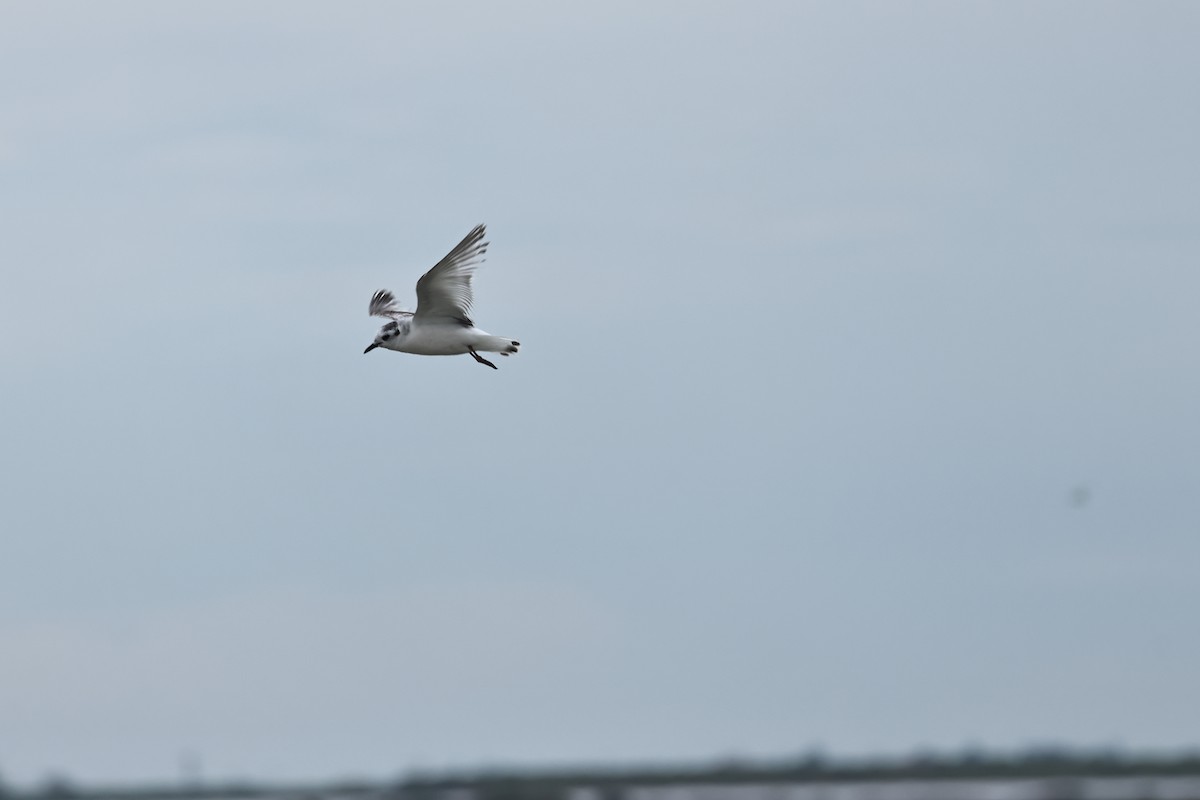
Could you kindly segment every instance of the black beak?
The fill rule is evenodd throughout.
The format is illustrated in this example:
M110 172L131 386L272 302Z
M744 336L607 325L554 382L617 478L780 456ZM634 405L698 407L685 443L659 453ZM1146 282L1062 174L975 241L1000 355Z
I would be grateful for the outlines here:
M375 342L368 346L363 352L364 354L368 353L379 346L379 343Z

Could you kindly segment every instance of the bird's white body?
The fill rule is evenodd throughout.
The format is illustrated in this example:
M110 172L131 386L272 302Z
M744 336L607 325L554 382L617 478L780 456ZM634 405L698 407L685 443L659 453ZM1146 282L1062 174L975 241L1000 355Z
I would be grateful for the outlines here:
M473 299L471 279L488 245L483 239L485 227L479 224L445 257L417 282L418 305L415 312L399 309L390 290L378 290L369 304L369 314L390 319L363 353L379 348L420 355L455 355L470 354L478 362L496 369L494 364L478 355L478 351L497 352L504 356L518 352L519 342L503 337L494 336L476 327L470 316Z
M406 333L380 343L380 347L400 352L421 355L467 355L472 348L477 351L496 352L506 355L519 344L510 339L491 335L473 326L466 327L453 323L421 323L413 319Z

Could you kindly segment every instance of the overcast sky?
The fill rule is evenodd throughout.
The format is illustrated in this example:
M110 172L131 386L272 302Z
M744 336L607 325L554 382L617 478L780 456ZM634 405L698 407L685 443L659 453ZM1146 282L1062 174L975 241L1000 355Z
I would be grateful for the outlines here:
M29 785L56 771L83 782L172 779L197 760L207 778L391 777L411 768L787 755L818 747L833 755L1046 743L1164 749L1195 744L1200 587L1200 103L1200 5L1191 3L289 2L3 2L0 13L0 776ZM523 344L496 372L463 358L362 352L379 327L365 312L372 291L390 287L411 306L415 280L479 221L493 242L475 285L478 325Z

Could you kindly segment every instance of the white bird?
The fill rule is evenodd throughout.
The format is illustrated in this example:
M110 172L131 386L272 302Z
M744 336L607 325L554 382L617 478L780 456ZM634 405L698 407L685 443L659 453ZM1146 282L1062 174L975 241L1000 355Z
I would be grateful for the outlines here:
M415 312L400 309L391 290L376 291L369 304L369 314L389 319L363 354L379 347L401 352L423 355L457 355L469 353L476 361L495 369L495 364L480 356L477 351L497 352L504 356L517 352L520 342L489 334L475 327L470 315L473 303L471 280L476 267L482 262L488 243L484 241L485 225L477 226L440 261L420 278L416 285L417 305Z

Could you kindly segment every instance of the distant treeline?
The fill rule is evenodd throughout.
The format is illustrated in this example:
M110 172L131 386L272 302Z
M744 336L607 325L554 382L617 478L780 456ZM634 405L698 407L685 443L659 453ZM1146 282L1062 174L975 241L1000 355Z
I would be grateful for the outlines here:
M971 751L957 754L923 754L902 758L846 759L810 754L795 758L766 761L731 759L702 765L581 767L549 769L525 768L474 770L412 774L399 781L361 781L297 786L262 783L201 783L193 780L181 785L155 785L116 787L83 787L63 777L55 777L33 791L0 786L0 799L7 800L200 800L273 797L303 800L334 797L349 800L359 796L416 798L440 796L446 789L471 789L480 797L560 797L566 787L660 786L674 784L700 785L786 783L790 784L921 780L1053 778L1058 777L1200 776L1200 751L1169 755L1136 755L1117 752L1084 752L1061 749L1036 749L1009 756Z
M400 787L406 797L420 797L424 790L439 790L457 787L478 789L483 797L520 796L538 797L542 792L531 791L535 786L550 790L571 786L631 786L784 783L788 784L988 779L1054 778L1059 777L1200 776L1200 751L1170 755L1130 755L1117 752L1088 753L1059 749L1037 749L1014 755L987 754L973 751L959 754L923 754L902 758L839 759L813 754L790 760L762 761L734 759L699 766L586 768L547 770L521 769L411 775Z

